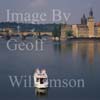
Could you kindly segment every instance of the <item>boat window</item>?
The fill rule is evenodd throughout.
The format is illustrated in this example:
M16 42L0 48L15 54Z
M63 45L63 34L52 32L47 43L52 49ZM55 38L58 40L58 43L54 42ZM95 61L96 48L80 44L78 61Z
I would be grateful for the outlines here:
M44 79L42 77L40 80L40 84L43 84L44 83Z
M45 78L41 78L40 80L40 84L44 84L42 83L46 82L47 79Z
M44 82L48 81L47 80L47 78L44 78Z
M38 77L36 81L39 82L39 78Z

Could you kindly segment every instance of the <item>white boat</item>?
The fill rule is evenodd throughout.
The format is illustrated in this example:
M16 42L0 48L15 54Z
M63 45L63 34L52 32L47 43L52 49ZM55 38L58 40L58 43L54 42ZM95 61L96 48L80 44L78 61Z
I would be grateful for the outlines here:
M34 74L34 87L42 89L48 88L48 77L45 69L40 70L38 69L37 68Z

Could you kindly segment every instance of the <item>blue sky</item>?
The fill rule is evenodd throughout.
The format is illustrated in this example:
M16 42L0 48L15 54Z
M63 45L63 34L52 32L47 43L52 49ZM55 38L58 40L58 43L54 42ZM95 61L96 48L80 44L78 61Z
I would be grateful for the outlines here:
M100 12L99 14L100 10L99 12L100 8L100 0L0 0L0 22L3 21L7 20L6 19L6 9L10 9L14 11L21 12L30 12L28 13L37 12L35 11L40 12L45 12L49 14L50 10L53 9L59 9L67 13L71 13L71 16L68 22L69 23L73 24L76 23L80 23L80 19L84 12L88 17L88 14L89 10L92 6L94 13L95 20L96 22L100 21ZM48 21L49 23L49 20Z

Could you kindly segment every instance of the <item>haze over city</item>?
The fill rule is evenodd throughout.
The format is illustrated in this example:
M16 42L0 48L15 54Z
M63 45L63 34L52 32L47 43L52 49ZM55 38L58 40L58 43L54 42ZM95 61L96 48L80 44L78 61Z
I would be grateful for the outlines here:
M100 5L99 7L100 1L98 0L74 0L76 1L70 0L58 0L60 1L56 0L11 0L9 1L5 0L1 0L0 3L0 22L5 22L6 20L6 10L9 9L14 12L22 12L22 13L26 12L30 13L37 12L44 12L48 14L48 18L50 15L51 17L50 10L55 9L60 9L62 12L71 13L71 16L68 22L70 24L80 23L80 19L82 16L84 12L88 18L88 13L91 7L92 8L93 8L94 13L95 21L98 22L100 21L100 14L97 12L99 12L98 9L100 9ZM46 22L48 23L51 21L49 20Z

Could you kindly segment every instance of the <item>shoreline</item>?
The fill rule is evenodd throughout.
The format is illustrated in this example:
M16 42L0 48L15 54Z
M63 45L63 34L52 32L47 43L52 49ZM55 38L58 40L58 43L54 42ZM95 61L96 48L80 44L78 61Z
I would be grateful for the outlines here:
M69 38L66 40L76 40L74 41L81 40L100 40L100 37L94 37L90 38L86 37L87 38L82 37L80 38Z
M75 40L73 41L81 40L79 41L86 40L100 40L100 37L90 37L92 38L88 37L81 37L77 38L77 37L70 38L66 38L62 39L62 37L60 40L56 39L54 40L53 37L49 36L46 36L50 38L50 40L54 41L71 41ZM0 35L0 39L3 38L1 39L5 39L9 37L9 39L10 39L14 37L16 38L17 37L21 38L20 37L19 35L9 36L8 37L6 36ZM22 36L26 38L25 39L28 37L32 37L35 38L31 35L27 36L29 35L25 36ZM44 36L43 35L43 37L44 37ZM41 39L42 39L42 38L41 37Z

